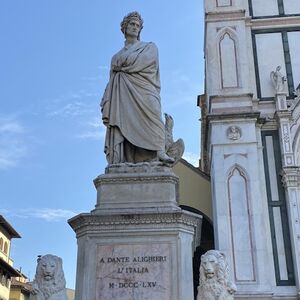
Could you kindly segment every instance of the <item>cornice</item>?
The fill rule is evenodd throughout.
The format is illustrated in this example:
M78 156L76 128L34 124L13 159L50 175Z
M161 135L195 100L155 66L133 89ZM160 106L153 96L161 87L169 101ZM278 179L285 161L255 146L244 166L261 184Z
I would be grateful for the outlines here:
M290 16L286 17L280 17L256 19L249 19L247 23L248 27L250 25L253 30L266 29L283 28L294 27L299 27L300 29L299 23L300 25L300 16Z
M102 184L124 184L131 183L129 184L148 183L169 183L178 184L179 182L179 178L173 173L165 173L143 174L129 174L127 173L122 175L120 174L109 174L101 175L94 179L94 184L96 188L100 186Z
M219 114L208 114L207 117L208 121L217 121L222 120L239 119L244 119L242 120L249 119L258 119L256 120L260 121L260 112L237 112L237 113Z
M76 216L67 221L69 224L76 233L78 237L85 234L89 234L89 235L121 230L124 232L128 230L130 231L134 230L135 231L139 230L138 225L153 229L156 228L161 231L173 229L175 225L181 225L195 228L193 230L199 226L201 222L202 216L186 211L178 211L180 212L146 213L134 214L134 212L130 214L104 215L88 213L84 213Z
M243 9L238 10L214 11L206 12L205 17L207 23L210 22L217 22L230 21L243 20L247 19L246 15L246 11Z
M275 115L275 117L279 122L281 119L285 119L292 120L292 112L288 110L283 110L281 111L276 111L274 117Z

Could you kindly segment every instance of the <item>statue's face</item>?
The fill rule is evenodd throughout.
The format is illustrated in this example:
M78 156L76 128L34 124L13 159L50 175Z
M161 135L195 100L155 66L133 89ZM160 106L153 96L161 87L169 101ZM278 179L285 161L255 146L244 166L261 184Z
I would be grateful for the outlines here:
M137 19L133 18L132 18L127 25L125 33L125 37L127 37L128 36L137 38L139 34L140 30L140 23Z
M201 263L204 269L205 275L208 278L212 278L216 275L215 273L217 269L217 258L213 255L209 255L204 257L203 258L201 262Z
M45 260L41 262L41 266L42 272L43 275L45 280L48 281L52 279L54 277L56 266L55 262L50 260Z

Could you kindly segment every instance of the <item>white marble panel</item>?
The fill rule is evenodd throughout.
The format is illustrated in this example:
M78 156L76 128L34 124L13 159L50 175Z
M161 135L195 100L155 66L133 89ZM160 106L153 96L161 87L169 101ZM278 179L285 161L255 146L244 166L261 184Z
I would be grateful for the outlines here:
M288 280L288 275L287 271L286 258L284 244L282 227L282 223L280 211L280 207L273 207L274 224L275 228L276 243L278 255L278 259L280 275L280 279L283 280Z
M232 4L232 0L217 0L217 5L218 7L227 6L231 6Z
M290 52L292 66L294 85L296 89L300 83L300 55L299 57L300 49L300 42L299 44L300 38L300 31L297 31L293 32L288 32L288 37ZM297 0L298 4L299 5L300 5L300 1L298 0ZM300 12L300 7L299 10Z
M281 71L284 76L286 76L285 64L284 57L282 38L281 33L269 33L265 34L256 34L256 42L258 63L260 82L261 89L261 93L262 97L275 97L275 91L270 78L270 72L275 70L278 65L282 67Z
M300 1L298 0L284 0L284 8L285 14L300 14Z
M233 87L237 87L238 85L237 64L236 49L235 40L228 34L230 33L225 33L222 37L219 44L220 54L221 76L221 86L224 88Z
M275 162L274 152L273 137L271 136L266 136L266 146L267 156L268 170L270 182L271 198L272 201L279 201L278 186L276 169Z
M252 0L253 14L255 16L261 16L278 15L278 4L277 0Z
M247 191L246 180L236 168L229 179L229 192L231 224L231 230L235 275L236 281L254 281L255 279L253 255L252 241L251 224Z
M125 299L131 299L135 300L142 299L171 299L171 265L170 244L159 244L150 244L112 245L98 245L97 252L97 269L96 300Z

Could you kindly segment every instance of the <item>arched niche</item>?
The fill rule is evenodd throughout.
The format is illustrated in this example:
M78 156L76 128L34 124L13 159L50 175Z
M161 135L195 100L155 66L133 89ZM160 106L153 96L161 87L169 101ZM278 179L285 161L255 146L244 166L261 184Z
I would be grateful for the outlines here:
M254 255L252 229L252 217L249 190L249 179L244 169L238 165L234 165L228 173L227 181L229 214L230 224L230 232L232 248L233 264L234 274L236 282L252 282L256 280L255 271Z
M225 28L220 31L218 35L218 48L219 56L220 78L220 84L222 89L229 88L239 88L238 60L237 41L238 40L236 34L233 29L229 28Z

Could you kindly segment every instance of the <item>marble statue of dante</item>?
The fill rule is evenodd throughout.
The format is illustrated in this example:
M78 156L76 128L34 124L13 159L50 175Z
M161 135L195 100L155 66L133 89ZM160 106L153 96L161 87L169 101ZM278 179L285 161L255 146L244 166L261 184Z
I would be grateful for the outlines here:
M277 66L275 71L273 71L270 73L270 77L274 87L277 93L278 92L283 92L284 90L286 78L281 74L280 69L281 71L281 66Z
M143 27L143 20L138 12L133 12L126 15L121 23L121 30L125 37L125 46L112 57L111 63L110 78L105 91L101 104L102 118L103 122L107 129L105 143L105 153L109 164L116 164L126 162L136 163L146 161L158 160L169 163L174 162L174 159L167 155L165 151L165 130L161 115L160 90L158 51L156 45L151 42L144 42L140 41L140 33Z

